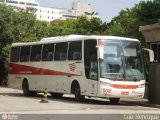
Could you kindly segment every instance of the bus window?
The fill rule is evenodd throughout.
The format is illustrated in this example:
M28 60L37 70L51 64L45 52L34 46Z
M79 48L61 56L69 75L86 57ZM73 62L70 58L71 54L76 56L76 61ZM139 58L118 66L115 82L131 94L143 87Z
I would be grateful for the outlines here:
M20 60L21 62L25 62L29 61L30 53L30 46L25 46L21 47Z
M67 42L65 43L57 43L55 49L54 59L55 61L60 60L66 60L67 56L67 51L68 43Z
M31 56L30 61L40 61L41 59L41 53L42 45L34 45L36 46L32 46L31 51Z
M19 56L20 48L18 47L15 47L11 48L11 57L10 61L13 62L18 62L19 60Z
M54 48L54 44L45 44L47 45L43 45L42 59L42 61L52 61L53 59Z
M84 56L85 72L86 78L96 80L98 79L98 73L97 68L98 70L97 65L97 58L96 60L97 56L97 48L96 50L97 41L95 40L85 40L84 43ZM88 46L89 44L89 48Z
M82 41L73 41L75 42L70 42L69 46L68 59L69 60L81 60L82 56Z

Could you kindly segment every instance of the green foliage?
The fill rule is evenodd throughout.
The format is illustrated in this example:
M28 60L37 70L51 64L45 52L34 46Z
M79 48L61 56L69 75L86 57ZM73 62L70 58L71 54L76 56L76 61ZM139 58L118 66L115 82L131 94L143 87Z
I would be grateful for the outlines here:
M144 25L156 23L159 22L156 20L160 19L160 0L153 0L155 1L151 1L143 2L143 1L138 4L137 6L139 9L137 11L140 22L141 20L141 25Z
M58 20L52 21L50 26L49 27L49 36L59 36L63 35L74 34L75 32L75 28L76 20L74 19L69 19L67 20Z
M145 2L143 1L136 5L135 6L135 7L129 9L121 10L118 16L114 17L111 22L107 24L107 28L105 33L110 35L114 35L127 37L136 38L140 40L143 46L146 46L146 43L144 42L144 38L140 32L139 31L139 26L141 26L149 24L157 23L160 18L160 1L158 0L154 0L156 1L149 1Z
M35 13L35 10L30 8L24 9L18 8L16 7L6 6L2 4L0 4L0 58L1 58L0 62L4 64L3 65L0 69L3 67L6 70L0 70L0 72L3 71L3 80L5 75L7 74L8 59L10 47L11 44L15 42L25 42L36 41L43 37L47 36L48 32L48 24L45 22L43 22L36 20L34 13ZM2 81L2 77L0 77L0 82Z
M77 17L77 19L73 19L61 20L52 21L49 29L49 36L57 36L73 34L80 34L87 35L96 34L100 34L104 33L104 32L106 25L106 24L102 22L99 18L93 18L90 20L89 21L86 17L82 16L81 17Z

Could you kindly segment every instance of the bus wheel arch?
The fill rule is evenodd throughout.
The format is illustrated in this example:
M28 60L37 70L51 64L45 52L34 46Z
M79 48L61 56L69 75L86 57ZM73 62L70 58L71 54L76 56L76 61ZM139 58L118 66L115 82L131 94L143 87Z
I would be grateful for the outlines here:
M86 96L81 95L81 91L79 83L77 80L73 80L72 84L71 85L71 94L72 92L75 96L75 100L78 101L83 101L85 97Z

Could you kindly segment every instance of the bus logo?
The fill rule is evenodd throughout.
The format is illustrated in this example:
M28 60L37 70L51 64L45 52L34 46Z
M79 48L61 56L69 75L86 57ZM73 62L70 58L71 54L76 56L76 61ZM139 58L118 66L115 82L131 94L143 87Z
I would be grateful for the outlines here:
M69 67L70 71L75 72L76 67L75 63L71 63L73 64L69 64Z

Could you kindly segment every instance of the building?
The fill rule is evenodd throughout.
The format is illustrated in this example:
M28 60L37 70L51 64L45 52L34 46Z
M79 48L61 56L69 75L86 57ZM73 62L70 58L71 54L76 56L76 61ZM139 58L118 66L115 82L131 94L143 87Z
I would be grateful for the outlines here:
M76 11L76 16L87 16L88 18L97 17L99 18L98 14L99 13L95 11L91 6L91 4L84 3L77 1L79 2L73 2L72 5L72 9Z
M34 1L36 0L0 0L0 3L4 3L8 5L22 7L35 7L35 8L39 7L39 3L37 2Z
M139 27L139 30L143 35L145 37L145 41L150 44L150 48L154 51L154 58L155 62L151 63L147 66L149 66L149 79L148 90L149 88L148 92L148 96L149 102L155 104L159 104L160 106L160 76L159 78L160 72L160 19L159 22L154 24L142 26Z
M76 11L72 9L62 9L63 11L63 15L62 20L71 19L72 18L76 18Z
M160 20L159 23L157 23L149 25L144 26L140 26L139 31L142 32L143 36L144 34L145 40L146 42L150 44L150 48L154 51L155 62L156 61L160 63Z
M64 20L72 18L76 18L78 16L87 16L88 18L97 17L98 17L98 14L95 14L98 12L95 12L93 8L92 8L90 4L78 2L73 2L72 7L72 9L57 8L43 7L39 5L39 3L34 0L0 0L0 3L2 3L13 6L22 7L22 8L31 7L37 9L36 14L36 18L39 20L50 22L57 19L61 19Z
M61 19L62 17L62 11L64 10L60 9L45 7L40 7L38 2L37 2L34 0L0 0L1 3L4 3L8 5L20 7L24 8L27 7L31 7L37 9L36 14L36 18L39 20L45 21L49 22L56 19Z
M52 8L46 7L38 7L36 14L36 16L38 20L47 21L49 22L57 19L62 19L63 15L62 16L63 10L61 9Z

